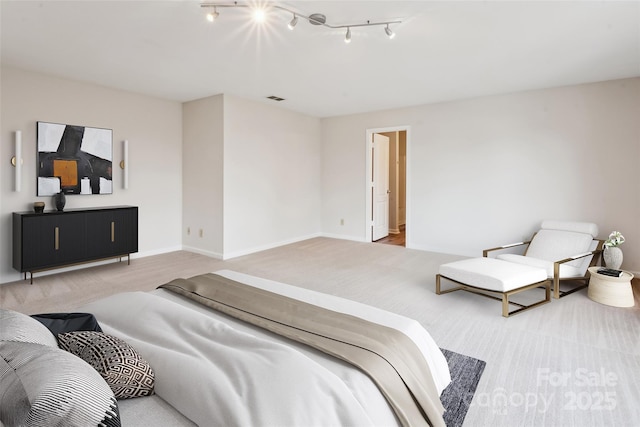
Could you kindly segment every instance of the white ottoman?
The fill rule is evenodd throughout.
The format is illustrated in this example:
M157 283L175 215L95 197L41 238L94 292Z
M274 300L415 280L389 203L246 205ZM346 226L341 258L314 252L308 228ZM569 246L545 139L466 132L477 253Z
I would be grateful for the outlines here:
M442 294L459 290L464 290L476 293L502 301L502 314L505 318L512 314L546 303L550 301L550 290L551 280L549 280L545 269L484 257L462 260L441 265L436 276L436 294ZM545 287L545 299L527 305L520 304L509 300L509 296L520 292L539 287ZM441 290L441 278L447 279L458 284L460 286L446 290ZM509 304L516 305L521 308L509 312ZM495 297L496 293L501 297Z

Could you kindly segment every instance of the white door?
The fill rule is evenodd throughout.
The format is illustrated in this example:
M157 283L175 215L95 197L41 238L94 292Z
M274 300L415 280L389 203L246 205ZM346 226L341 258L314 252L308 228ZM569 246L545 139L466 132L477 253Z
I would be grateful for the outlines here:
M372 240L375 241L388 236L389 232L389 137L379 134L373 134L373 139L372 143L373 147L372 154L373 173L372 190L373 195L372 218L373 223L372 232Z

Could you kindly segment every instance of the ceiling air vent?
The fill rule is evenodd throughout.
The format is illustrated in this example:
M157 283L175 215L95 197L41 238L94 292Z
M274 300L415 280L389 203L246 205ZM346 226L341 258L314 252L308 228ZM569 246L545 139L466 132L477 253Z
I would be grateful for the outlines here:
M283 101L286 99L276 96L271 95L273 96L268 96L267 99L273 100L278 102Z

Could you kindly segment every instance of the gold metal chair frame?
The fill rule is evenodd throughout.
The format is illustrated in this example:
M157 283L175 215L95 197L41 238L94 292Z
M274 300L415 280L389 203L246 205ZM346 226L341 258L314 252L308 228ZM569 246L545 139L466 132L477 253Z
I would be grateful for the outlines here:
M593 257L588 267L592 267L597 265L602 255L604 240L595 239L598 243L596 249L590 252L586 252L578 255L554 262L554 275L552 279L553 283L553 288L554 298L558 299L587 287L589 283L590 274L588 268L584 277L560 278L559 271L562 264L589 256ZM529 245L535 236L535 233L530 240L525 242L521 242L483 250L483 257L488 257L489 252L496 251L519 246L527 245L524 253L525 257ZM560 290L560 283L564 284L577 282L579 283L570 289L565 291Z
M486 289L474 286L457 281L441 274L436 274L436 294L439 295L460 290L467 291L493 299L502 301L502 316L507 317L538 306L550 302L550 288L552 280L549 279L504 292ZM509 297L518 293L535 288L544 288L545 294L544 299L528 305L521 304L517 302L509 301ZM441 290L441 277L460 285L457 287L445 290ZM515 305L521 308L509 311L509 305Z

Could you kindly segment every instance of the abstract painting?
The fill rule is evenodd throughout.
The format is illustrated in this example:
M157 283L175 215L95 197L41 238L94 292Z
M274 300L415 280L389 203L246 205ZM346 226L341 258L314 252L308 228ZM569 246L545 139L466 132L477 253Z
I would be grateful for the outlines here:
M112 130L106 129L44 122L37 122L37 140L38 162L37 169L38 177L37 196L46 196L53 195L61 191L65 194L109 194L113 193L112 176L112 161L113 157L112 140Z

